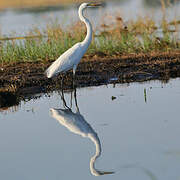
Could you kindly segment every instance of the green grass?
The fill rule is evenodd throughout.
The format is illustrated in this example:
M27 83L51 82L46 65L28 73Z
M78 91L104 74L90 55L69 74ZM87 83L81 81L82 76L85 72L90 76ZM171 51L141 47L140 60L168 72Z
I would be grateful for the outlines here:
M179 21L167 22L163 17L163 19L159 26L157 26L153 19L145 18L139 18L138 20L129 22L125 27L123 24L123 20L119 17L115 17L116 21L113 25L113 28L107 25L101 25L97 32L101 33L94 35L93 40L88 50L87 55L93 55L97 53L102 53L109 56L116 55L128 54L133 53L143 53L176 51L180 49L180 41L178 40L179 34L178 30L179 26ZM27 37L23 39L23 38L14 38L0 37L0 63L12 62L35 61L47 61L56 59L58 57L65 51L76 43L83 40L85 36L86 32L86 27L81 23L79 22L64 30L63 31L59 24L55 23L52 23L42 30L36 28L27 33ZM161 37L158 36L158 31L161 31L160 35ZM172 30L176 32L171 32Z

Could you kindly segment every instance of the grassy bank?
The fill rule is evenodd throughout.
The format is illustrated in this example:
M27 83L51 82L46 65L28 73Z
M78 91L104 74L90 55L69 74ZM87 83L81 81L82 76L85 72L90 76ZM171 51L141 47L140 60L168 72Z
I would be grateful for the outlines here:
M122 18L120 16L116 16L113 20L111 19L112 24L106 24L102 23L95 31L92 43L88 50L87 54L92 55L96 54L102 56L107 56L117 55L137 53L153 53L173 51L179 51L180 47L180 40L178 39L180 36L179 31L180 25L179 27L180 22L176 20L172 22L167 22L164 17L158 26L153 19L147 18L140 18L135 21L129 21L128 23L124 23ZM84 23L78 22L68 27L66 30L62 29L60 25L55 22L53 22L44 29L35 28L27 33L27 37L18 37L14 38L0 37L0 63L12 62L37 61L47 61L56 59L57 57L74 44L79 41L83 40L86 34L86 29Z

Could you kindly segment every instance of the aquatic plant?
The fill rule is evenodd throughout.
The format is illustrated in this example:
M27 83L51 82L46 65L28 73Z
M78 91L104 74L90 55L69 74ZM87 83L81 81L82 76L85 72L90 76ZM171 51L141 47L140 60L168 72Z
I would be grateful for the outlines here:
M159 26L156 25L155 21L151 18L143 18L139 17L136 21L130 21L125 24L120 16L114 16L113 24L109 25L103 23L97 27L99 27L94 33L93 40L88 50L87 55L110 55L108 56L125 54L134 53L153 53L173 51L179 51L180 46L180 42L178 37L180 37L179 30L179 21L175 20L172 22L168 22L164 16ZM0 40L0 62L2 63L6 62L27 61L47 61L56 59L58 56L77 42L83 40L86 33L85 27L80 21L70 26L66 29L63 29L56 21L50 23L44 29L40 29L37 27L28 32L25 37L12 37L8 38L1 35Z

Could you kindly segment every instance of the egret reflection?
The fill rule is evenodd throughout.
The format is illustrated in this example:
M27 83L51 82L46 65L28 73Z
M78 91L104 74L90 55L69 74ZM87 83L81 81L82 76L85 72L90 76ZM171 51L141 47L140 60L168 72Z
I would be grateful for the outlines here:
M76 95L76 90L74 90L74 98L76 106L76 112L74 113L71 108L59 109L51 108L50 111L51 116L57 120L60 124L64 126L70 131L76 134L78 134L82 136L82 137L86 137L90 139L94 144L96 148L96 150L95 154L91 157L90 162L90 170L93 175L98 176L108 174L113 174L114 172L101 171L97 169L96 170L95 163L96 159L101 156L101 145L100 140L97 134L91 126L84 118L80 113L77 102ZM64 97L62 97L63 101L64 104L65 102L65 101ZM67 107L67 104L64 106Z

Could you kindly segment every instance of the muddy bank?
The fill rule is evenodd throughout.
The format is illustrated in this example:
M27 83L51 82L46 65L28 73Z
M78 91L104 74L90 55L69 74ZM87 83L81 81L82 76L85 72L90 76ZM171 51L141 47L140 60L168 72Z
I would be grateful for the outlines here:
M180 50L179 52L169 53L163 53L144 55L144 54L124 56L120 56L108 57L104 55L100 54L92 57L88 56L84 57L80 64L78 66L76 76L76 83L77 87L95 86L100 85L112 83L123 83L143 81L151 80L156 79L167 81L171 78L180 77ZM47 92L61 88L61 80L63 77L63 89L72 89L72 72L70 71L64 74L52 79L47 79L44 75L45 69L53 62L23 62L25 63L1 64L0 67L0 105L2 101L6 104L3 99L5 92L12 92L16 96L25 98L27 97L31 97L31 95L43 92Z

